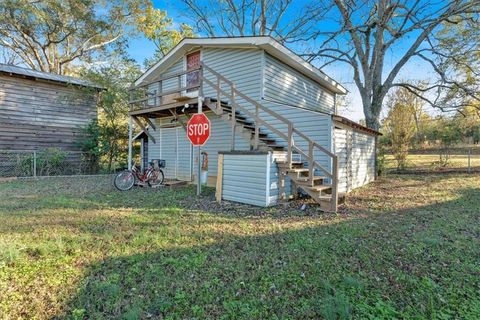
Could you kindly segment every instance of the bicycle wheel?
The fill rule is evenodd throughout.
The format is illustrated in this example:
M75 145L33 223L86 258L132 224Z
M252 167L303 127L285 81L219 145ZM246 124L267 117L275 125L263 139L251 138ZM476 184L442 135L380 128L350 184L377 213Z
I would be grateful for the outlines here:
M152 171L152 176L149 180L149 184L152 188L153 187L163 184L164 180L164 174L162 170L158 170L153 172Z
M130 171L123 171L116 176L114 180L114 185L118 190L123 191L127 191L131 189L134 186L135 180L134 174Z

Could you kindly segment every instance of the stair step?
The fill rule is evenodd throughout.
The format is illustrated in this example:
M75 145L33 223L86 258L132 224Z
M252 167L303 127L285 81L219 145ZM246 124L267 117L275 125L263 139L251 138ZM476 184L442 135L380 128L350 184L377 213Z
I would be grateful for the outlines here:
M286 148L282 145L281 145L273 143L268 143L266 144L268 147L275 148Z
M288 164L287 160L281 159L276 160L277 164L280 165L285 165L283 164L287 165ZM303 161L293 161L292 159L292 164L303 164Z
M309 177L305 177L301 176L302 177L294 177L296 183L298 184L302 184L302 185L306 184L310 184L311 182ZM326 177L322 176L314 176L313 178L314 182L319 182L326 179Z
M239 113L240 112L236 112L235 114L236 120L247 120L247 118ZM224 114L228 116L228 120L232 119L231 118L231 111L229 110L226 111L224 110L225 113Z
M241 124L244 125L254 126L255 125L251 122L245 119L242 119L236 118L236 122Z
M259 140L266 142L267 141L275 142L276 140L274 138L264 137L259 137Z
M313 180L323 180L327 178L324 176L315 176L314 175ZM303 176L296 179L300 181L300 182L305 181L311 180L308 178L310 177L303 177Z
M209 97L205 100L208 102L212 103L216 103L217 101L217 99L212 97ZM220 100L221 105L224 106L228 106L228 101L224 100Z
M305 172L309 172L309 169L307 168L296 168L288 169L287 167L287 171L290 172L301 173Z
M280 168L284 169L288 171L291 171L289 166L288 163L277 163L277 166ZM302 162L292 162L292 169L299 168L304 168Z
M330 189L331 189L332 186L330 185L319 185L317 186L312 186L314 187L309 186L305 186L305 188L307 188L313 191L324 191Z

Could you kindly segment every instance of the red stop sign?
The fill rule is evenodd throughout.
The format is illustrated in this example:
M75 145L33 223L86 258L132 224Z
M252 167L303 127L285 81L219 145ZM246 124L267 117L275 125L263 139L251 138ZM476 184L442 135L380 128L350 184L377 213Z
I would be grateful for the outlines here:
M187 136L191 143L195 146L202 146L206 143L210 136L210 129L211 127L210 120L202 113L198 114L194 114L190 119L187 124Z

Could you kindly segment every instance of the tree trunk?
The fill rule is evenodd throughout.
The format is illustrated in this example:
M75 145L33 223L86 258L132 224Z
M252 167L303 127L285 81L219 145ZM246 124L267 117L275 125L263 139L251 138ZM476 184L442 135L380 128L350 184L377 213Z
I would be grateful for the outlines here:
M377 131L379 131L380 127L380 115L382 103L382 99L374 99L372 102L368 101L363 101L363 105L365 118L367 127Z
M111 171L113 160L114 155L113 154L113 150L112 147L109 151L107 171L110 173Z

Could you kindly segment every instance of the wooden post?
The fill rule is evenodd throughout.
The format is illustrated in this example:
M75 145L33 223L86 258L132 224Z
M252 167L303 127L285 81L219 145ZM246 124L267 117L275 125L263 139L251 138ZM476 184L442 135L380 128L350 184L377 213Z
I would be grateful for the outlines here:
M145 169L144 164L144 139L143 137L140 141L140 168L141 172L144 172Z
M471 171L471 148L469 148L468 151L468 172L470 175Z
M159 86L158 91L159 89L159 94L162 94L163 88L162 89L163 83L162 85L162 80L159 81ZM162 104L162 100L163 96L160 96L159 99L159 106L163 105Z
M37 175L37 156L36 151L33 151L33 177L36 177Z
M144 87L143 90L143 99L144 99L142 103L143 103L143 107L144 109L147 108L148 103L148 99L146 99L148 96L148 87Z
M133 153L132 147L133 131L133 127L132 118L130 115L128 124L129 126L129 131L128 135L129 139L128 142L128 170L131 170L132 168L132 155L133 157L132 151Z
M283 168L279 168L279 191L278 200L283 200L285 197L286 199L285 184L285 177L286 173Z
M223 178L223 167L224 155L222 154L218 154L217 178L216 185L216 191L215 195L216 197L216 201L220 203L222 199Z
M338 201L338 159L336 155L332 159L332 177L333 175L332 182L332 186L331 205L331 209L332 213L337 211Z
M312 188L314 185L314 148L313 141L310 140L309 143L308 163L309 167L308 166L309 172L309 178Z
M181 87L182 89L182 82L181 75L179 75L178 78L178 89L180 94L181 94L180 89Z
M199 77L199 81L198 86L199 84L198 95L202 97L203 97L203 86L204 71L203 67L200 67L199 71L198 69ZM202 99L202 104L203 102L203 98Z
M255 128L254 145L254 149L257 150L258 150L259 142L259 107L257 103L255 106Z
M232 129L231 136L231 150L234 151L235 149L235 138L236 118L236 102L235 95L236 93L234 84L232 84L231 87L232 104L231 113L231 131Z
M288 166L291 170L292 166L292 154L293 136L293 125L290 121L288 124L288 143L287 158Z

